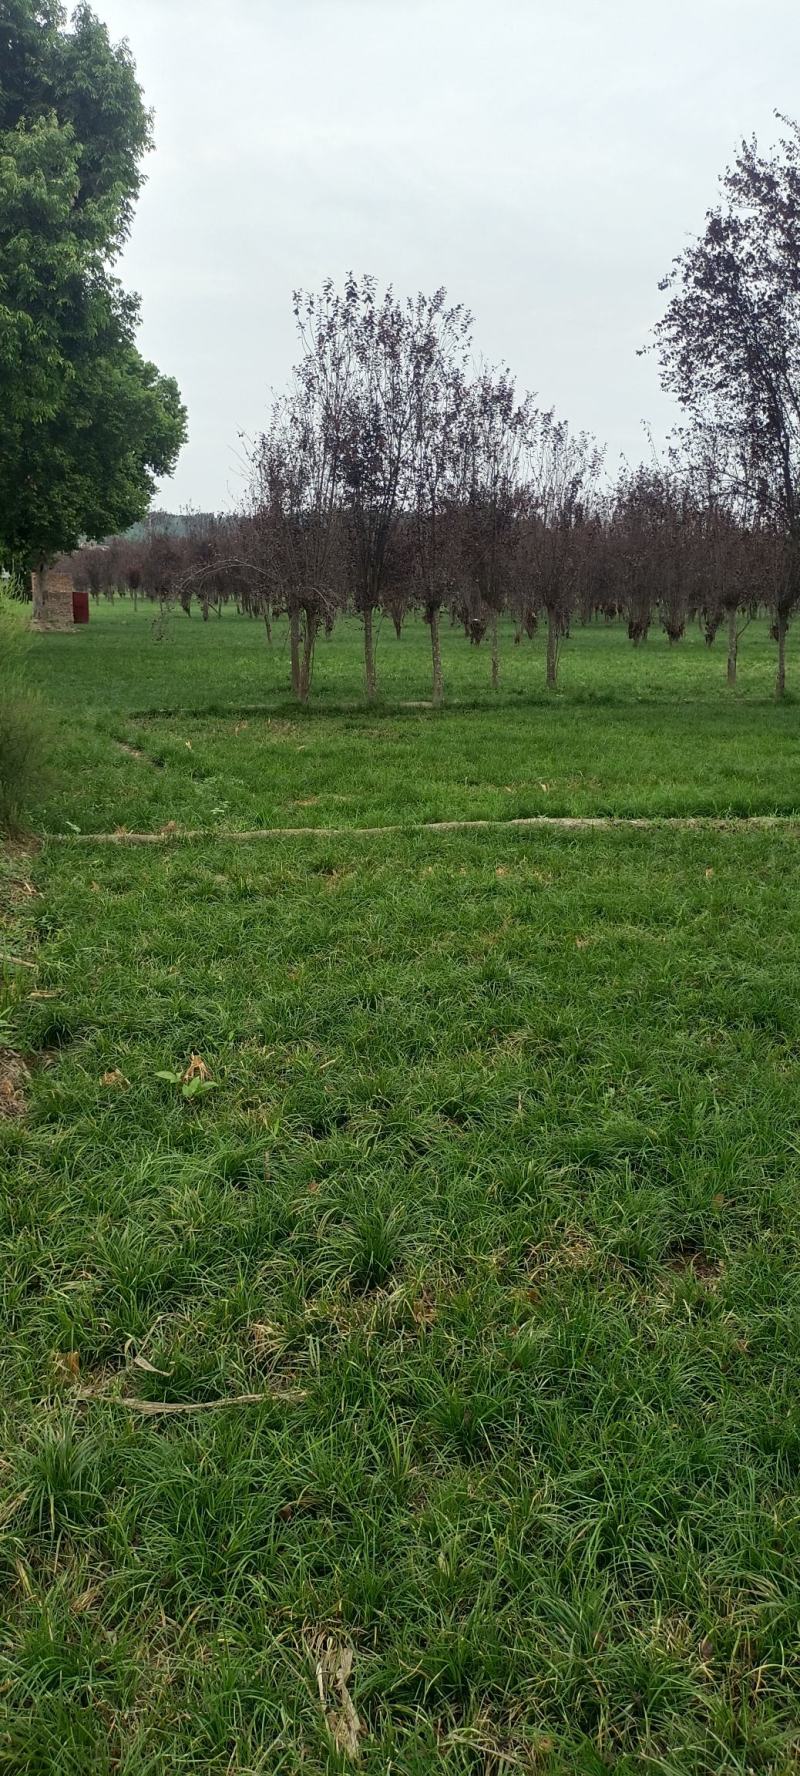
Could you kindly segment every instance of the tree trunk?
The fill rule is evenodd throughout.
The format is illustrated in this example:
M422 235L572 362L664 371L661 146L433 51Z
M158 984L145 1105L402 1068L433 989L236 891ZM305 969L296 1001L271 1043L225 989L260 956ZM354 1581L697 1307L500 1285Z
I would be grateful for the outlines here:
M734 608L729 612L728 619L727 685L735 688L737 677L738 641L738 611Z
M301 692L300 633L300 616L299 609L293 605L289 612L290 632L291 684L293 695L299 699Z
M496 691L499 686L499 652L498 619L497 611L493 611L490 620L491 654L491 688Z
M439 606L433 606L430 615L430 624L432 659L432 699L434 706L439 707L443 700L443 684L439 619Z
M556 616L553 611L548 611L546 678L547 688L556 689L559 645L558 625Z
M366 694L368 702L373 702L376 696L377 688L374 641L373 632L373 607L369 605L364 607L363 616L364 650Z
M271 609L268 605L264 612L264 622L266 630L267 643L271 648L272 642Z
M785 691L785 648L788 625L788 620L784 615L779 614L776 622L778 653L778 667L776 680L775 695L777 699L783 698Z
M300 702L307 703L309 694L313 667L313 660L317 628L317 623L315 619L310 618L306 611L305 616L302 659L300 666L300 676L298 694Z

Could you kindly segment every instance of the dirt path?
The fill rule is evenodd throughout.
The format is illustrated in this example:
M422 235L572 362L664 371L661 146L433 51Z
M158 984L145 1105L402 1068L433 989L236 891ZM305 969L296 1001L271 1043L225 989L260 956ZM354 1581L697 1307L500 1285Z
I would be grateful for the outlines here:
M297 838L350 839L426 833L432 834L476 830L505 831L541 829L545 831L644 830L728 831L759 830L800 830L800 813L787 815L721 816L560 816L540 815L502 819L466 819L447 821L396 823L361 827L333 826L276 827L239 830L216 828L181 828L173 822L153 832L135 832L119 829L113 832L56 834L41 835L44 843L77 846L114 845L164 845L176 842L248 843Z

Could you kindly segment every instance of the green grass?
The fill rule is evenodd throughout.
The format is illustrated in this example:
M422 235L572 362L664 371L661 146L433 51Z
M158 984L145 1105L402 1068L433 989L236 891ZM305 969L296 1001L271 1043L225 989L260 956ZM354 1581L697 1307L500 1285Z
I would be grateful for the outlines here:
M428 635L423 623L410 623L399 642L388 624L382 626L378 660L387 703L375 712L362 707L358 626L347 622L319 644L313 705L304 712L287 701L286 625L276 625L273 647L268 649L263 626L228 612L207 624L172 613L161 632L150 608L98 607L88 630L41 639L37 655L42 685L63 712L62 780L36 808L37 823L47 831L157 828L166 822L215 828L281 825L353 825L536 814L788 813L800 805L800 730L796 703L773 703L774 651L765 623L752 624L743 640L739 690L732 696L725 683L722 651L707 649L697 629L676 649L656 633L640 651L632 648L621 626L578 628L563 652L562 691L554 697L543 691L543 640L515 647L506 633L500 697L491 698L486 650L471 648L459 630L444 631L445 678L453 703L442 712L404 706L429 696Z
M7 966L7 1042L28 1060L27 1114L0 1121L2 1332L0 1770L24 1776L315 1776L358 1767L370 1776L602 1776L790 1776L800 1749L800 1271L800 1034L797 834L786 830L404 833L117 849L56 844L5 858L2 950L36 967ZM666 806L674 762L673 811L687 811L693 778L728 806L790 806L796 711L766 702L767 639L753 637L754 682L727 701L705 649L657 650L664 683L634 689L642 661L604 631L578 635L554 706L521 689L480 711L276 714L293 728L232 731L261 667L277 702L280 677L253 625L231 623L215 656L212 624L177 630L171 687L176 708L201 687L226 716L131 722L207 748L227 789L231 826L321 792L352 796L338 823L505 809L490 789L522 747L548 747L562 784L585 768L642 814ZM118 755L111 736L130 710L166 706L171 688L131 645L132 619L113 611L80 638L42 638L41 683L88 742L84 774L47 807L51 828L199 820L188 771ZM350 1690L363 1727L357 1766L333 1743L315 1671L325 1639L353 1651ZM262 1400L180 1415L146 1417L114 1401L212 1402L247 1394ZM357 699L359 662L336 637L339 703ZM209 1069L208 1088L188 1097L176 1082L195 1053ZM469 700L475 654L451 654Z
M7 598L0 582L0 835L12 833L24 825L30 803L45 792L49 779L47 762L55 740L45 703L33 693L25 670L32 640L23 607Z

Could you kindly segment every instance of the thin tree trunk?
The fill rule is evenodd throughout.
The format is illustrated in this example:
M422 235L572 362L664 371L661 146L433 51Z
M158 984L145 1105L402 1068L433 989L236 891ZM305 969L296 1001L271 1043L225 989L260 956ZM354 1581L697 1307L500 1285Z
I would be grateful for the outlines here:
M374 702L376 695L377 687L373 630L373 609L372 605L366 605L363 612L364 651L366 694L368 702Z
M546 666L546 682L548 688L556 688L559 644L557 617L553 611L548 611L547 649Z
M300 645L300 616L299 609L293 605L289 612L290 631L291 684L293 695L299 699L301 687Z
M304 629L302 658L300 666L300 676L298 696L301 702L306 703L309 695L313 666L313 660L317 628L316 620L311 618L306 611Z
M734 607L728 615L727 683L729 687L735 687L737 679L738 639L738 612Z
M492 689L496 691L499 686L499 651L498 616L496 610L492 612L490 620L491 652L491 681Z
M775 694L777 699L783 698L785 691L785 648L788 625L788 619L782 615L778 615L777 622L778 666L776 681Z
M440 706L443 700L443 684L439 619L439 606L433 606L430 615L430 624L432 659L432 698L434 706Z
M267 643L271 648L272 642L271 609L268 604L264 611L264 622L266 631Z

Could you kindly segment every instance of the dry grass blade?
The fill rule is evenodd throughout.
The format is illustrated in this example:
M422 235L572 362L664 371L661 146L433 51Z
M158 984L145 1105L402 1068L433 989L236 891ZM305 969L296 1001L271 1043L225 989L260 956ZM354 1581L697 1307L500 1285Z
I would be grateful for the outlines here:
M163 1376L169 1375L170 1371L166 1371L155 1366L144 1357L137 1354L132 1357L131 1362L131 1366L139 1369L146 1373Z
M269 1402L286 1403L297 1403L306 1397L304 1390L292 1391L273 1391L222 1397L214 1400L189 1402L154 1401L130 1397L107 1395L95 1392L83 1392L77 1397L84 1401L101 1401L106 1404L136 1412L143 1416L185 1415L202 1411L210 1411L239 1406Z

